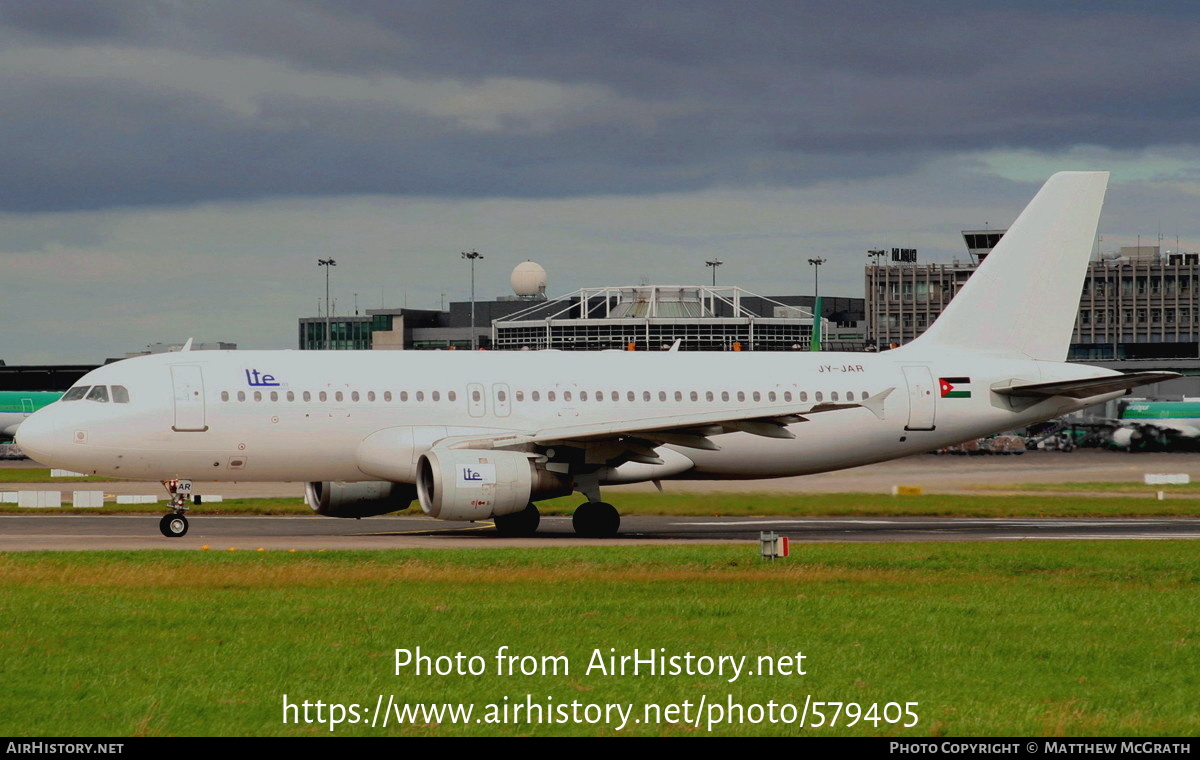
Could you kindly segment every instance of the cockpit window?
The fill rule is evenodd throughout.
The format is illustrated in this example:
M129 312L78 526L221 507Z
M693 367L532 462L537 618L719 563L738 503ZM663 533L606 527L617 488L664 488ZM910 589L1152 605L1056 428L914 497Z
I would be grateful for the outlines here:
M94 387L93 387L86 397L86 400L101 402L109 402L109 396L107 386L99 385Z
M112 397L112 401L115 403L129 403L129 394L125 386L115 385L111 387Z
M92 386L77 386L68 390L61 399L63 401L73 401L82 399L90 388Z

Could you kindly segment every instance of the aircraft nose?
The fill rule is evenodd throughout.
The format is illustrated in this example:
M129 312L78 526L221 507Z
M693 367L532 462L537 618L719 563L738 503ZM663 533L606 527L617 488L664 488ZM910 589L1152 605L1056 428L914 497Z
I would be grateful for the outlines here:
M46 414L46 409L35 413L21 423L16 432L15 441L17 445L25 455L42 464L53 464L55 451L62 448L62 445L70 442L63 439L61 426L54 422L51 415Z

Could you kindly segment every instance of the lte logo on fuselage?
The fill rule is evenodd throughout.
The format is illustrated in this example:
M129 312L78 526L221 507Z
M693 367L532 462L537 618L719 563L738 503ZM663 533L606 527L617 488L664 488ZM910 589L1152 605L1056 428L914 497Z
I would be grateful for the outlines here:
M269 374L261 373L256 369L246 369L245 373L247 384L252 387L278 387L282 384L275 380L274 376Z

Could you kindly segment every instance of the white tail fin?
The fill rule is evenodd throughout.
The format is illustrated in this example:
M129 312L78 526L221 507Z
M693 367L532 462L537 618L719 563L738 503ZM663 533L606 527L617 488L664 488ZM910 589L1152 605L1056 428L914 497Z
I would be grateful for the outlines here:
M1062 362L1066 358L1109 176L1108 172L1059 172L1050 178L931 327L911 345L925 350L945 347Z

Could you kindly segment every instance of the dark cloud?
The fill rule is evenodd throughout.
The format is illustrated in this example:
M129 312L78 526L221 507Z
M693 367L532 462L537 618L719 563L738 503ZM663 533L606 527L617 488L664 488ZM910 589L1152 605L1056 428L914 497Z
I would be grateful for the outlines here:
M1200 128L1198 14L1178 4L1146 10L1125 3L880 3L551 1L249 2L0 2L0 40L11 56L34 44L70 50L86 46L147 63L145 76L83 77L89 72L0 73L0 162L0 210L50 210L290 195L373 193L420 195L545 197L598 193L647 193L739 184L802 185L831 178L894 174L936 155L1001 148L1062 149L1081 144L1127 149L1194 142ZM450 114L401 103L272 89L270 78L291 72L332 75L338 81L488 82L504 76L583 89L622 114L590 112L586 103L564 105L549 119L500 108L486 129ZM163 54L275 64L254 94L252 112L239 111L219 95L239 82L214 80L201 87L182 69L176 85L159 62Z

